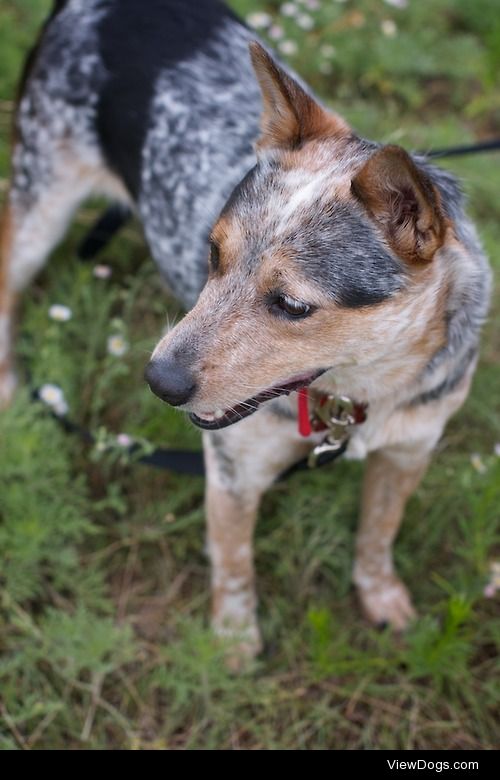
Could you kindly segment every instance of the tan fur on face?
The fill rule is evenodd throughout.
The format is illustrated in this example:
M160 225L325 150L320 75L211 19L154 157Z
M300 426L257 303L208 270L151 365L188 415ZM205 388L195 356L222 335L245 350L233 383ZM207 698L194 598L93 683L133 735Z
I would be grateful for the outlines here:
M285 252L264 257L254 278L246 278L246 286L242 291L237 266L222 277L209 281L196 306L157 348L158 356L177 349L183 351L185 344L195 344L198 357L192 368L198 383L198 391L189 407L198 414L228 408L298 374L333 367L333 372L317 380L318 387L330 391L333 380L341 392L353 395L359 400L370 400L397 391L415 379L430 358L445 342L445 275L439 263L424 269L412 288L381 304L363 309L348 309L337 306L314 285L304 279ZM265 292L277 287L284 288L292 296L318 306L318 310L309 318L293 321L273 315L263 300Z
M211 277L196 306L178 326L158 346L155 355L193 347L192 371L197 380L198 391L189 407L198 414L228 408L299 374L334 367L334 378L343 384L342 391L363 400L400 388L414 379L446 339L445 309L447 289L446 262L438 260L434 263L409 269L408 289L377 305L355 309L340 307L327 296L320 286L305 278L291 251L283 246L282 237L297 220L303 206L305 214L313 198L348 201L353 198L351 191L352 167L358 165L355 154L345 156L345 141L308 143L301 149L285 153L291 165L284 179L290 193L275 214L265 212L272 204L263 203L260 218L267 243L258 257L245 260L249 250L245 214L225 213L213 228L213 238L219 248L220 268ZM266 297L277 289L318 308L311 317L296 321L274 316L266 302ZM360 370L364 365L371 381L360 381ZM334 165L332 174L326 164Z

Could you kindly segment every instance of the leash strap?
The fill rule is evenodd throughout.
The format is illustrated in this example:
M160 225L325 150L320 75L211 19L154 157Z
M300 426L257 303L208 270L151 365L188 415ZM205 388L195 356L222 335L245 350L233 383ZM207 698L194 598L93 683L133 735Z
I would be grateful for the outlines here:
M205 472L203 453L199 451L184 450L161 448L156 448L152 452L142 455L133 462L160 469L172 471L176 473L194 476L203 476ZM66 416L57 414L41 400L36 390L33 394L33 399L42 403L47 412L59 425L67 433L76 435L86 443L90 445L94 444L96 440L95 436L88 430L71 420ZM121 452L134 456L140 449L139 445L134 443L120 448Z
M458 156L484 152L488 152L500 150L500 139L494 139L482 143L452 147L443 148L419 152L424 156L432 158L440 158L452 156Z
M190 476L205 476L205 470L204 459L202 451L156 448L151 452L136 458L134 462L150 467ZM310 456L299 461L286 470L276 480L283 481L297 471L310 471L312 467L320 467L332 462L344 453L348 444L348 437L339 446L334 449L327 447L316 455L312 463ZM65 415L57 415L40 397L37 391L33 391L33 399L43 404L47 412L66 433L76 435L86 443L90 445L94 444L96 440L94 435L88 430L71 420ZM299 423L301 416L305 431L305 418L306 412L310 434L312 430L309 412L307 388L302 388L303 392L299 392ZM122 452L134 456L140 448L137 444L133 444L120 448Z

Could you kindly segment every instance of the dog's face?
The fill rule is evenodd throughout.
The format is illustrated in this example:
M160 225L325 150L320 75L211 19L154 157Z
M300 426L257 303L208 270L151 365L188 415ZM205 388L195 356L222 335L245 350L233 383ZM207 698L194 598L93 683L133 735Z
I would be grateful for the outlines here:
M355 137L343 120L325 111L273 62L267 53L255 43L251 53L264 97L263 135L258 144L259 162L232 194L212 232L208 281L194 309L158 344L147 373L148 381L160 397L191 412L191 419L203 428L221 428L253 412L262 401L309 384L327 370L356 365L362 371L406 344L417 360L443 335L435 324L436 293L429 294L433 273L433 257L445 240L447 226L436 189L402 149L392 147L379 148ZM430 338L421 338L424 324Z

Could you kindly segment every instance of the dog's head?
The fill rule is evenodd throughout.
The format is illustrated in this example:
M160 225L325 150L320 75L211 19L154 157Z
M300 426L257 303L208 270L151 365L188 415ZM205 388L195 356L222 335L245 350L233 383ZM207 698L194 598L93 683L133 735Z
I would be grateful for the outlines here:
M250 51L263 94L264 110L257 163L235 190L211 232L208 281L194 309L159 342L145 376L158 396L191 412L191 419L202 428L221 428L253 412L262 401L308 384L325 372L354 366L362 373L394 354L415 353L415 360L407 361L409 373L443 335L433 321L436 304L436 290L429 294L436 252L443 246L449 223L442 210L438 190L403 149L393 146L380 147L357 138L342 119L324 109L257 44ZM393 370L405 371L400 359Z

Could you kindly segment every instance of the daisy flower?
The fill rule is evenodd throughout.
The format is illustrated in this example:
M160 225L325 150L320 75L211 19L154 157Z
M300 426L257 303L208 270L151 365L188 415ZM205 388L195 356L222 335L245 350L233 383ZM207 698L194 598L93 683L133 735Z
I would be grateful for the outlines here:
M296 54L298 50L298 46L294 41L288 40L284 40L278 44L278 47L283 54L288 55L292 55Z
M132 437L125 433L121 433L117 435L116 440L117 445L125 449L127 449L132 446L133 442Z
M116 334L108 338L107 345L107 350L109 354L115 357L120 357L124 355L128 350L128 345L125 339L120 335Z
M49 309L49 317L54 320L60 322L65 322L69 321L72 317L72 312L70 308L64 305L60 304L53 304Z
M249 14L246 18L247 23L252 27L256 29L262 29L268 27L272 22L272 17L268 13L264 12L256 12Z
M54 411L59 416L64 416L68 410L68 406L66 402L62 388L54 384L46 383L38 390L38 395L41 401Z
M470 456L470 461L472 466L478 473L483 474L487 471L487 468L483 461L481 457L478 453L475 453Z
M313 17L308 14L302 14L297 17L297 22L298 26L305 30L311 30L314 26L314 21Z
M394 37L397 32L397 27L394 21L390 19L382 20L380 27L383 34L387 37Z
M334 46L330 44L323 44L320 48L320 52L324 57L329 59L334 57L336 53L336 50Z
M272 25L269 29L267 33L269 38L273 40L279 40L283 38L285 33L282 27L278 25Z
M298 7L292 2L286 2L280 6L280 11L282 15L288 17L292 17L296 15L299 11Z
M493 561L490 565L490 579L483 591L485 597L489 598L493 598L500 589L500 561Z
M100 279L104 280L110 278L112 274L112 270L110 266L103 264L99 264L94 267L93 272L94 277Z

